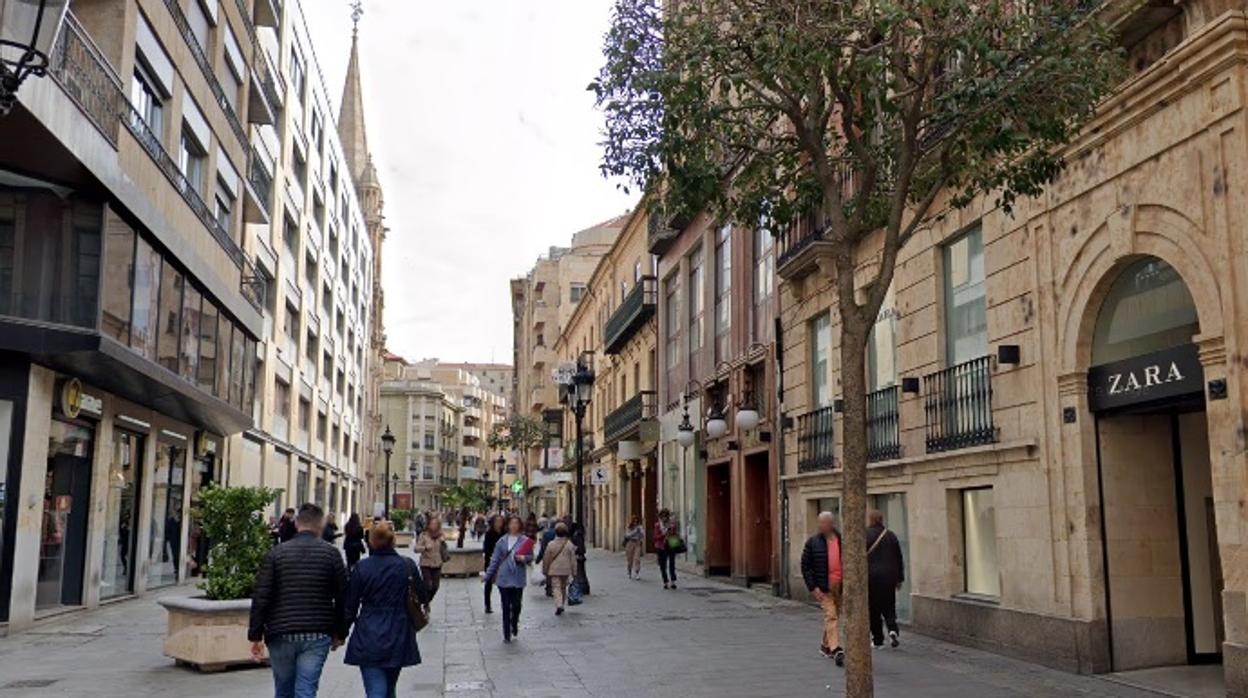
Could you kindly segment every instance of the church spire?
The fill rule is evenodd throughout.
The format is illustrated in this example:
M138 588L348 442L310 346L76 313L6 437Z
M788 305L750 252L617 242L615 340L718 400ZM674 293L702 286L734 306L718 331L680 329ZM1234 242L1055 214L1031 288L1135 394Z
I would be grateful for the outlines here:
M358 22L363 13L361 3L357 0L352 5L353 32L351 52L341 102L338 121L339 135L347 162L347 166L357 187L361 182L369 163L369 154L364 116L364 108L358 46Z

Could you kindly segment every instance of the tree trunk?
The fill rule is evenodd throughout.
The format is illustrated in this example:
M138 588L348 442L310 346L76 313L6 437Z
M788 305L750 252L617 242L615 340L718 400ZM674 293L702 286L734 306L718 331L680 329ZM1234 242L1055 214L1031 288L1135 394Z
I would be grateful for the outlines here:
M869 636L866 537L867 462L865 354L866 332L843 320L840 354L843 408L842 461L843 493L841 506L843 573L843 611L846 658L846 696L850 698L868 698L873 695L872 651ZM860 310L842 308L842 318Z

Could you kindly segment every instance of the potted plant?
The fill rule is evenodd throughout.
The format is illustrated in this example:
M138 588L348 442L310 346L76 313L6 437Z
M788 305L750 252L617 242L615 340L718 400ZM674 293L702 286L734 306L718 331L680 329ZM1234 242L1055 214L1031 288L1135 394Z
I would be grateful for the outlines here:
M483 571L484 559L479 549L464 549L464 541L470 515L475 511L483 511L488 505L487 495L479 482L470 482L450 487L443 494L443 501L448 507L458 510L458 533L456 546L450 550L451 559L443 564L442 572L443 576L470 576L478 574Z
M410 546L414 538L413 532L409 529L409 525L414 518L411 510L392 508L389 513L391 523L393 524L395 532L395 547L400 548Z
M273 503L280 490L262 487L225 487L212 484L200 491L192 515L197 518L210 545L208 561L204 568L204 581L199 587L203 594L189 597L167 596L158 601L168 612L168 626L163 648L165 655L174 658L179 664L193 666L201 671L219 671L231 665L252 663L247 635L251 594L262 560L272 545L269 528L264 519L264 509Z

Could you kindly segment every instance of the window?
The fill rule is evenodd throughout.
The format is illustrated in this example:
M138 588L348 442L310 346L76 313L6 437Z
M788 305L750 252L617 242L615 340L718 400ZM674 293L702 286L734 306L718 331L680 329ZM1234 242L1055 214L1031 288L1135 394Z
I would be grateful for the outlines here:
M867 389L873 391L894 385L898 382L895 357L896 351L895 320L896 314L894 289L891 284L888 289L868 338L867 353Z
M963 541L965 568L965 589L967 593L996 597L1000 597L1000 580L997 559L993 490L988 488L962 490L961 494L962 506Z
M689 363L688 374L691 379L700 374L699 358L702 347L704 327L703 256L700 248L689 257L689 267L688 302L689 306L688 325L688 347Z
M201 331L202 304L211 305L211 301L204 301L200 292L194 288L192 284L186 282L183 296L182 313L182 345L180 361L180 367L181 375L189 381L193 382L197 381Z
M137 60L131 84L130 99L138 117L159 142L163 126L163 99L157 87L157 81L153 79L141 60Z
M318 110L314 109L313 110L310 128L311 142L314 143L318 152L322 152L323 148L323 123L322 118ZM323 214L323 204L321 204L322 212Z
M185 16L199 46L206 55L210 53L210 42L212 27L212 22L200 0L191 0Z
M316 437L319 442L324 443L327 436L328 424L327 414L318 411L317 420Z
M810 396L812 409L822 408L832 404L830 372L831 321L830 312L826 311L821 313L809 322L807 336L810 347Z
M305 156L298 147L292 148L293 158L292 171L297 183L301 188L307 185L307 161Z
M214 217L221 228L228 234L232 232L232 224L236 200L233 194L219 177L216 188Z
M987 352L986 298L985 293L982 230L977 227L943 248L946 349L946 365L951 366L984 356Z
M204 298L203 303L202 315L200 321L200 352L197 377L199 387L208 392L212 392L218 369L217 359L218 325L221 320L217 308L210 299Z
M774 330L772 324L774 317L773 301L774 293L774 239L769 230L761 227L754 231L754 265L753 284L752 341L765 342L774 339Z
M162 269L160 287L158 342L157 353L157 362L171 371L178 372L178 357L181 328L182 295L184 278L170 263L164 262Z
M311 409L311 405L310 401L301 397L298 402L298 424L301 433L305 438L310 429Z
M189 128L184 127L181 136L179 165L188 185L197 193L202 196L204 189L204 175L206 164L206 149L198 140Z
M715 283L716 294L715 299L715 355L717 361L727 360L730 355L730 337L732 305L731 301L732 279L731 249L732 231L731 226L723 225L719 231L715 251L716 278Z
M306 80L306 76L302 58L297 50L292 50L291 57L291 61L289 73L291 86L296 99L302 102L304 98Z
M110 214L107 220L104 256L104 279L101 326L102 332L126 346L129 341L132 297L134 289L133 271L136 233L127 225L114 215ZM11 293L11 275L14 246L14 224L10 221L0 221L0 312L4 312L7 299Z
M431 450L435 449L435 435L430 432L426 432L423 436L425 450Z
M273 427L276 434L285 439L289 438L290 396L290 385L279 378L275 378L273 422Z
M576 304L580 302L585 294L586 288L584 284L571 284L569 298L571 303Z
M664 282L665 293L664 295L665 361L669 393L674 395L681 390L677 384L676 367L680 364L681 328L681 315L679 303L679 289L678 276L674 274Z

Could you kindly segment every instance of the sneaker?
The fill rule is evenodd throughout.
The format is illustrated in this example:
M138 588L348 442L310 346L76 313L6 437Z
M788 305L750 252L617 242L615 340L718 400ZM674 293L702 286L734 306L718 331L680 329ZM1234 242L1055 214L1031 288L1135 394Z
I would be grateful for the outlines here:
M665 582L663 586L664 589L668 589L671 588L669 584L670 583Z
M835 662L838 667L843 667L845 660L845 654L844 650L839 647L833 650L833 657Z
M826 646L821 646L819 651L821 656L825 658L833 658L834 654L831 649Z
M877 644L873 642L872 643L872 649L874 650L878 650L884 648L885 645L882 643Z
M899 645L899 636L897 631L889 631L890 644L892 648L897 648Z
M677 589L677 586L675 582L672 582L670 586L671 589L673 590Z
M561 607L556 609L555 614L557 616L561 616L564 612L564 608Z

